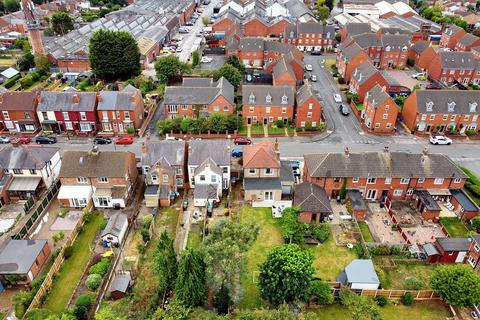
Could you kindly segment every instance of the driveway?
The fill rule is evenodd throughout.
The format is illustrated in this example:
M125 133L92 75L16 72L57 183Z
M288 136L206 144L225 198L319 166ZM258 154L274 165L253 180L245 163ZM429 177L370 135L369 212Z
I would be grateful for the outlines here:
M164 119L164 108L163 99L158 105L153 116L152 117L147 127L146 131L153 135L156 134L157 130L156 125L158 121Z

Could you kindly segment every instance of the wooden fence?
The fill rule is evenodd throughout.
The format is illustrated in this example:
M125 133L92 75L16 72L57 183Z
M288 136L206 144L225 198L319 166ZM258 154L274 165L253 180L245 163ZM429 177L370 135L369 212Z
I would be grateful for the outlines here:
M376 290L359 290L360 296L375 297L382 296L388 298L396 298L400 299L408 292L412 294L414 300L440 300L440 297L432 290L398 290L392 289L388 290L384 289L380 289Z
M60 251L58 255L55 259L41 286L35 295L33 299L25 313L25 315L31 310L36 308L40 306L43 302L43 298L47 293L49 289L53 284L54 275L58 272L64 261L64 252L66 248L71 246L76 239L84 223L84 217L85 213L89 212L92 207L92 202L90 202L88 206L83 209L82 214L80 218L71 233L67 237L65 242ZM25 316L24 317L21 319L25 319Z

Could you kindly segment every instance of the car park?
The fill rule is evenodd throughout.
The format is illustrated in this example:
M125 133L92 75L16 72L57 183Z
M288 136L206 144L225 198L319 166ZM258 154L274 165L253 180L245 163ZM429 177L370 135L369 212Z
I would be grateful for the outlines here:
M133 143L133 138L129 136L120 136L115 139L115 144L122 145L128 145Z
M110 138L106 137L95 137L93 143L96 144L111 144L112 142L112 140Z
M340 106L339 104L339 109L340 113L344 116L348 116L350 113L350 111L347 105L343 104L341 104Z
M237 145L248 145L252 144L252 140L248 138L238 137L234 139L234 144Z
M341 98L340 94L335 94L334 97L334 101L337 103L341 103L342 101L342 96Z
M306 65L305 66L305 70L308 71L312 71L313 69L312 65L308 64Z
M429 140L431 144L436 145L450 145L452 144L452 140L451 139L444 136L438 135L434 136L432 136Z
M316 75L311 75L310 79L312 82L316 82L317 80L317 79Z
M0 136L0 142L1 144L5 144L10 143L10 138L9 138L5 136Z
M37 136L35 140L36 143L39 144L53 144L57 142L57 141L56 137L50 136Z

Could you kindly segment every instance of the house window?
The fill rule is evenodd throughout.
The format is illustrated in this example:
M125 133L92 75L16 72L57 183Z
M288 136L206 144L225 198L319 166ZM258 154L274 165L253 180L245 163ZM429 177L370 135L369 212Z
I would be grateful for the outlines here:
M302 128L305 127L305 123L306 125L305 121L301 121L301 126Z
M311 110L313 109L313 103L309 103L308 109Z
M23 170L21 169L13 169L13 173L16 174L23 174Z
M266 168L265 170L265 174L268 175L273 175L273 169L271 168Z
M469 256L468 259L469 264L474 268L476 267L476 263L474 258L471 256Z
M130 120L130 116L129 111L125 111L124 114L124 119L126 120Z
M182 175L182 168L177 168L176 171L177 176L178 175Z
M229 167L223 167L222 170L223 173L226 174L227 174L229 169L227 168Z
M376 178L368 178L367 181L368 184L374 184L376 182Z
M480 246L479 246L476 244L475 243L474 248L476 252L480 252Z
M270 113L271 109L270 107L266 107L266 112L267 114Z
M359 178L357 177L353 178L352 179L353 184L354 183L358 183L359 182Z
M266 103L271 103L272 97L269 95L267 95L266 98Z
M102 183L108 183L108 178L106 177L98 177L97 180L97 182Z
M454 183L460 183L462 179L460 178L455 178L454 181Z
M468 121L469 119L469 115L465 115L464 118L465 121Z
M171 113L177 113L178 111L177 105L168 105L168 112Z
M282 107L282 113L286 114L285 113L287 112L287 108L286 107Z
M427 120L426 119L426 114L422 114L421 119L423 121Z
M264 194L264 200L273 200L273 192L271 191L265 191Z
M228 105L224 105L223 111L224 110L226 112L229 110L229 106Z
M252 106L250 107L249 108L249 112L254 112L254 107Z
M80 122L80 129L82 132L86 132L91 131L91 127L89 123L84 122Z
M307 112L307 118L312 118L312 112Z
M200 175L199 180L201 181L205 181L206 180L205 175Z
M187 110L188 109L188 105L183 104L182 106L181 104L181 109L183 110Z
M418 183L424 183L425 179L426 178L418 178Z
M103 111L102 114L103 121L104 120L108 120L108 112L107 111Z
M48 117L48 113L46 112L42 112L42 118L45 120L49 120ZM8 112L7 113L8 115ZM5 117L5 114L4 115Z
M30 174L36 175L34 174L36 174L36 170L35 169L31 169L29 170Z
M443 115L443 120L448 120L448 114L444 114L446 115Z
M375 123L375 128L380 128L380 123Z
M158 176L156 174L152 174L151 177L151 179L152 183L157 184L158 182Z
M168 183L168 175L163 175L163 181L164 183Z
M10 120L8 111L2 111L2 113L5 121L6 120Z
M120 119L120 111L116 111L116 115L117 119Z
M64 120L70 120L69 117L69 113L67 112L62 112Z
M77 182L80 183L85 184L83 183L88 183L88 181L87 177L80 176L78 177L77 178Z
M391 177L387 177L386 179L385 177L385 184L391 184L392 178Z
M87 120L86 115L86 113L84 112L80 112L81 121L82 120Z
M384 120L388 119L388 114L383 114L383 118Z
M444 180L444 178L435 178L434 183L435 184L443 184Z
M211 181L212 183L216 183L217 181L215 180L217 180L215 175L212 175L211 177Z
M401 196L403 192L403 190L401 189L395 189L393 195L396 196Z
M338 177L334 177L336 178L333 178L333 180L336 184L337 183L341 181L341 178Z
M400 183L403 184L408 184L410 180L410 178L403 177L403 179L402 177Z
M406 194L407 196L411 196L413 193L413 189L411 188L409 189L408 189Z
M255 174L256 173L256 169L252 168L249 169L249 174Z
M253 92L249 97L249 103L255 103L255 95L253 95Z
M67 130L73 130L73 127L72 122L65 122L66 131Z
M24 114L24 118L27 119L31 119L30 113L26 112Z
M280 103L284 104L287 104L288 102L288 98L285 94L283 97L282 95L282 102Z
M435 118L435 114L431 114L429 118L430 120L434 120Z
M220 108L219 106L214 106L214 111L217 112L221 109Z

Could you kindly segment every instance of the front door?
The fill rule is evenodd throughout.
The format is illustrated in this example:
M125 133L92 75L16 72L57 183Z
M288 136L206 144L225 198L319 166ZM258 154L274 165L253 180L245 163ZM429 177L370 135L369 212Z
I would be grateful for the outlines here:
M377 190L373 189L371 189L367 190L366 200L367 199L376 199L377 194Z
M263 120L263 124L266 125L268 124L268 118L264 117Z
M123 132L124 131L123 128L123 124L121 123L118 124L119 130L119 132Z
M251 117L247 117L247 125L251 125Z

